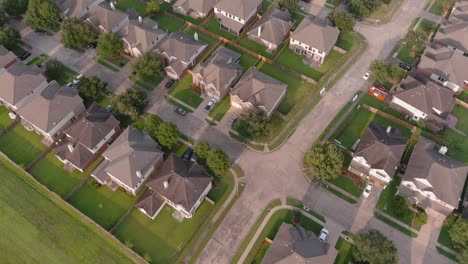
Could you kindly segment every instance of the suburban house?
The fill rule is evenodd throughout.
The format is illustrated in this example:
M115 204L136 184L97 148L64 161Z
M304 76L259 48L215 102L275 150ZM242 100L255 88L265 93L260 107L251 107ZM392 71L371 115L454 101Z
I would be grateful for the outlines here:
M103 185L106 184L110 189L114 190L120 187L135 196L145 182L163 162L163 153L160 149L158 144L146 133L132 127L128 127L120 135L103 153L104 160L90 175L95 178L97 182Z
M449 19L442 22L440 27L436 35L431 43L427 48L418 65L418 71L428 78L443 86L451 89L457 93L464 89L468 89L468 71L464 68L468 63L468 4L461 5L464 2L457 2Z
M448 150L445 146L439 147L432 141L421 136L414 149L404 176L398 190L399 195L409 198L410 202L424 209L430 208L445 215L449 214L458 207L468 172L468 166L445 155Z
M99 4L105 1L103 0L52 0L58 7L63 17L71 17L80 19L90 12L91 10Z
M454 106L455 100L453 91L447 88L441 87L431 82L422 83L411 77L407 77L400 85L404 90L393 94L390 104L390 107L400 112L409 116L415 121L424 120L430 129L437 132L442 130L447 125L446 118Z
M118 120L108 111L99 105L97 104L92 104L82 118L64 130L65 138L59 141L58 145L55 149L56 156L65 164L70 164L80 171L85 171L104 151L108 147L109 143L116 139L121 132Z
M56 81L51 81L41 92L36 95L26 104L17 111L18 115L22 118L23 125L27 128L32 129L46 137L48 139L52 140L62 132L67 126L75 121L78 116L82 114L85 110L82 98L78 94L77 89L65 86L61 87Z
M13 111L16 111L23 106L37 94L41 93L48 84L46 79L42 74L31 67L29 67L21 63L16 63L6 69L0 72L0 81L1 85L0 94L0 100L2 104ZM9 59L5 60L9 62Z
M241 75L243 69L238 63L241 55L240 54L222 46L216 49L207 61L196 66L192 71L193 83L199 87L204 95L215 99L219 101L230 91L230 87L235 80Z
M321 24L310 19L304 19L293 33L290 38L289 48L298 54L305 55L306 59L307 59L305 64L316 62L320 64L323 64L326 58L333 48L339 36L340 32L338 28L325 24Z
M0 45L0 74L10 67L14 64L16 63L17 59L16 55L12 52L7 50L4 46Z
M137 205L140 211L144 213L153 220L164 205L168 204L181 214L185 218L191 218L199 206L204 200L209 191L211 190L213 177L209 175L203 167L195 162L186 161L176 156L171 154L156 173L149 181L147 185L150 189L147 196L143 197Z
M202 18L206 17L218 0L177 0L173 5L172 7L174 12L187 16L189 16L195 18Z
M198 40L198 35L196 32L193 37L181 31L177 31L165 38L155 50L162 56L166 66L164 69L168 77L174 79L180 79L189 68L195 65L197 59L201 56L208 45L205 42Z
M278 7L270 7L263 15L253 26L248 33L248 38L257 42L258 43L267 47L267 51L274 52L284 39L289 33L294 24L291 19L291 15L287 8L282 9Z
M158 29L157 23L152 20L148 18L144 18L138 17L138 19L134 19L130 20L128 24L124 25L119 31L118 34L122 39L124 43L124 48L125 52L132 56L136 57L141 55L152 50L167 34L165 31Z
M251 67L242 77L230 93L230 97L231 105L243 110L257 108L263 111L266 117L270 118L275 110L281 102L285 95L287 90L287 85Z
M262 264L278 264L282 263L293 264L316 263L327 263L330 261L326 259L327 250L328 248L327 243L320 241L314 233L299 226L295 226L286 223L282 223L263 259Z
M115 9L114 4L111 2L110 4L103 2L91 9L84 23L88 23L101 33L108 33L112 32L115 33L119 31L124 26L129 23L129 16L124 12Z
M220 28L233 34L238 35L243 31L245 25L249 24L256 16L257 13L261 10L262 6L262 0L239 0L235 1L231 0L220 0L214 7L214 14L220 24Z
M385 127L375 122L371 122L365 132L363 136L358 143L351 162L348 169L350 172L359 176L365 180L371 180L378 183L385 188L393 178L396 173L406 146L407 139L403 136L401 131L397 128Z

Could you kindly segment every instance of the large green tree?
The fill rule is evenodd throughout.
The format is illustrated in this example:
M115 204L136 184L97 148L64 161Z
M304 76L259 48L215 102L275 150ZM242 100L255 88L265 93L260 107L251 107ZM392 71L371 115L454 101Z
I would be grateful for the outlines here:
M380 0L349 0L347 6L348 9L350 13L358 17L368 17L374 11L378 8L380 4Z
M80 81L77 86L79 93L79 95L83 98L87 99L96 100L101 94L106 93L106 89L107 83L103 82L98 78L96 76L92 76L88 78L87 77L83 77Z
M242 137L248 140L262 140L268 137L271 133L271 125L265 117L262 111L258 110L252 110L246 112L242 114L236 122L236 129Z
M449 234L455 248L460 250L467 249L468 249L468 221L463 219L459 218L452 226L449 231Z
M5 9L5 12L11 16L19 17L25 13L28 7L28 0L4 0L2 4L3 4L3 8Z
M291 11L293 11L297 10L299 6L299 1L301 0L277 0L278 4L285 7Z
M153 52L149 52L144 54L138 58L137 62L133 65L133 70L138 77L148 80L160 75L163 68L163 63L160 58L157 54Z
M167 150L171 150L176 144L179 140L180 136L180 133L176 125L162 120L157 116L152 115L146 119L145 124L145 129L163 148Z
M343 33L347 33L352 31L354 27L355 23L355 20L353 16L349 13L343 10L334 9L328 16L329 19L335 27L336 26Z
M10 50L14 48L18 43L20 39L20 33L8 25L4 25L4 26L0 28L0 45L2 45L6 48Z
M376 60L371 63L370 68L370 69L375 77L376 76L377 80L382 83L390 82L396 84L394 83L398 83L405 75L405 72L396 65L394 64L387 63L386 61L382 60Z
M199 142L197 142L194 147L194 153L202 160L206 160L211 150L210 146L207 142L203 141Z
M97 34L94 29L93 29L88 25L80 21L75 18L69 18L71 19L66 19L62 22L61 27L62 32L61 33L62 38L61 41L65 47L74 49L81 50L87 47L88 45L97 41Z
M304 159L306 167L311 169L315 177L322 179L332 179L336 178L339 174L342 167L343 159L343 155L341 151L333 144L327 143L323 145L318 144L313 146L306 154Z
M120 55L123 49L123 42L121 38L115 33L110 32L112 33L106 33L100 36L98 40L97 52L99 56L106 57L112 57Z
M211 150L208 155L206 162L208 167L211 172L218 176L224 176L228 170L230 168L231 164L229 157L224 151L217 149L215 150Z
M360 262L376 264L398 264L398 259L397 250L392 241L386 238L380 231L376 230L371 230L366 233L359 234L355 236L354 241L355 249L352 251L354 259Z
M130 88L126 92L119 95L113 95L111 98L111 103L117 111L123 114L129 116L133 120L137 120L144 110L148 103L147 94L140 89L136 88Z
M2 27L6 24L9 22L7 21L9 21L7 16L3 7L0 6L0 27Z
M51 59L46 62L44 74L45 75L48 82L52 81L53 80L59 80L64 73L65 67L61 62L55 59Z
M149 16L158 14L161 10L161 8L159 4L154 0L151 0L147 2L145 10L145 14Z
M25 15L25 21L28 26L35 30L51 31L59 28L60 12L58 7L53 3L48 0L29 0L28 8Z
M416 31L410 30L407 34L403 39L403 41L410 45L411 45L412 49L419 51L423 49L425 45L426 39L427 41L428 36L425 32L421 31Z

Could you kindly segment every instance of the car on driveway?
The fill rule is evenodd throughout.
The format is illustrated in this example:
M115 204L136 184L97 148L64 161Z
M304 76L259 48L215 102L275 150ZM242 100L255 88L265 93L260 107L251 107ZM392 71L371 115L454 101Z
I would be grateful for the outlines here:
M83 76L83 74L80 74L74 78L72 82L74 83L72 84L76 84L74 85L78 84Z
M31 53L30 52L26 52L24 53L20 56L20 60L23 61L27 59L27 58L31 56Z
M368 80L371 75L371 71L366 72L363 76L363 79L366 80Z
M412 68L412 66L406 63L402 62L400 62L399 65L400 68L406 70L406 71L410 71Z
M167 89L171 88L174 84L175 82L176 81L172 79L168 81L165 86Z
M175 106L173 110L174 110L174 112L180 115L184 116L186 115L186 111L180 107L176 106Z
M229 126L232 126L235 121L236 121L238 117L236 116L232 117L228 122Z
M193 150L192 148L188 148L184 153L182 157L184 159L182 160L189 161L193 154Z
M366 198L369 197L371 191L374 185L373 183L369 182L368 182L363 192L363 196Z
M325 243L327 241L328 235L329 233L327 229L323 228L322 229L318 237L319 240Z
M213 100L210 100L208 104L205 106L205 110L208 112L211 112L212 108L213 109L217 102L215 99L211 99Z

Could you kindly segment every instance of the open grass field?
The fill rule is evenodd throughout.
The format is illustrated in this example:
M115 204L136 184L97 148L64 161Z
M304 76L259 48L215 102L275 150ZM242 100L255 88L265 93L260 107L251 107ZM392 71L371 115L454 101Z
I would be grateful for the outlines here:
M134 208L129 216L117 229L115 233L116 237L139 254L153 263L172 263L185 245L199 226L203 223L204 219L213 206L205 200L200 206L192 218L179 222L172 217L174 210L170 206L165 206L154 220L148 217L138 210Z
M10 111L5 107L4 106L0 106L0 130L1 130L5 129L8 125L12 123L13 121L9 116Z
M2 188L0 188L0 231L2 235L0 239L2 250L2 262L7 263L142 263L134 256L122 245L111 238L111 236L91 224L63 201L53 196L22 172L15 168L4 159L0 157L0 177L2 181Z
M447 10L451 10L452 6L446 7L444 6L444 2L447 2L443 0L435 0L429 11L429 12L434 14L440 16L444 15L446 9Z
M171 95L190 106L194 108L197 108L203 101L203 99L199 96L194 93L190 88L190 86L192 82L192 75L188 74L185 76L172 87L168 92Z
M41 143L42 137L34 132L27 131L21 124L17 124L14 128L5 135L0 138L0 150L17 164L23 167L27 166L28 164L42 152L46 150L46 146Z

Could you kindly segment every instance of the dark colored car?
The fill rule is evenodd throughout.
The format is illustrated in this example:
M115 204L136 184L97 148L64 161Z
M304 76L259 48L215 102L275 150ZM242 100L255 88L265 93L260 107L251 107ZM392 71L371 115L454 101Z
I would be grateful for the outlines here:
M187 161L191 159L189 158L191 158L193 154L193 150L192 148L188 148L184 153L182 159L183 157L183 160Z
M31 56L31 53L30 52L26 52L22 54L20 58L21 61L23 61L27 59L27 58Z
M410 71L412 68L412 66L408 64L401 62L400 64L399 62L399 67L407 71Z
M182 107L175 106L173 110L178 114L183 116L186 115L186 111L181 108Z
M175 82L176 81L172 79L168 81L165 86L167 89L171 88Z
M39 35L43 35L45 32L46 31L40 30L35 30L35 32Z
M97 46L97 42L93 42L93 43L88 44L87 48L88 47L89 48L93 48L94 50Z

